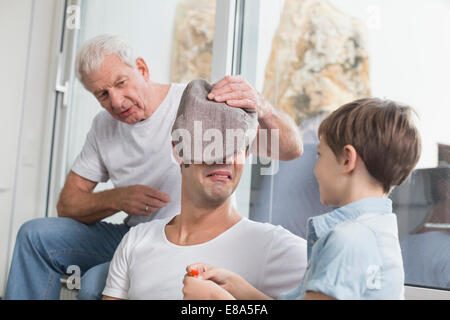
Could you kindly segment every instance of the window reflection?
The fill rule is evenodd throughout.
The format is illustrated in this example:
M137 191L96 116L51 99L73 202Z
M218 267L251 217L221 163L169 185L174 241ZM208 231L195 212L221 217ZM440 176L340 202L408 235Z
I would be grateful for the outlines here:
M250 218L282 225L297 235L305 237L306 219L333 210L320 204L318 186L312 171L316 163L317 128L324 117L342 104L355 99L371 95L403 102L413 107L418 113L418 125L422 139L422 153L417 168L403 185L395 188L391 195L394 211L397 215L404 264L406 284L444 289L450 289L450 255L449 226L450 222L449 155L450 136L448 126L450 93L445 86L450 63L447 57L450 53L450 7L446 1L412 2L405 6L402 2L359 0L279 0L275 1L259 1L258 11L254 10L253 19L245 21L244 31L251 40L244 44L243 55L258 52L242 60L249 62L256 58L256 74L243 75L254 77L257 87L272 104L290 114L302 130L304 143L304 153L301 158L288 162L280 162L278 174L271 176L260 176L259 164L252 167ZM254 27L254 21L262 21L257 32Z
M366 41L367 31L363 21L341 11L336 8L328 1L308 1L287 0L267 2L261 8L261 17L266 11L275 12L279 7L279 23L276 27L272 41L262 49L270 53L264 71L264 81L262 92L276 107L290 114L299 126L303 135L304 151L302 157L288 162L280 162L279 172L273 176L258 176L258 165L254 170L252 176L252 194L250 212L250 218L259 221L268 221L274 224L279 224L296 234L306 239L306 222L309 217L329 212L334 208L323 206L320 201L318 184L313 172L316 161L316 148L318 144L317 130L322 120L340 105L359 98L370 96L369 67L369 55Z
M187 83L197 78L202 78L210 81L212 61L212 51L214 34L215 12L216 0L198 0L194 1L188 0L182 0L177 5L174 22L174 32L171 73L171 81L179 83Z
M399 234L403 257L405 273L405 283L407 284L450 289L450 165L442 167L416 170L408 180L403 185L396 188L391 195L394 205L394 210L397 214L398 222L403 228Z

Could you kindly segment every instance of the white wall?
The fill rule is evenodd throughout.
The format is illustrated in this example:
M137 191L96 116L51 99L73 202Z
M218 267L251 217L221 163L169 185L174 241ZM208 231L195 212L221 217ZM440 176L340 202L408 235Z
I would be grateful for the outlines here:
M2 46L0 53L0 68L2 76L0 80L0 95L2 99L0 106L0 113L4 116L0 116L0 148L2 155L0 159L0 206L1 210L0 217L0 284L4 283L6 259L8 251L10 223L16 168L17 155L23 102L22 96L25 84L26 64L28 49L28 38L32 3L23 1L12 2L3 0L0 3L0 39L8 46ZM15 29L14 33L10 32Z
M0 160L0 188L7 188L6 192L0 192L0 297L3 295L9 260L17 231L24 221L44 215L43 208L45 200L45 181L42 168L45 168L45 152L48 147L48 115L52 105L48 103L49 95L48 83L51 76L51 51L53 47L53 40L55 0L22 0L16 1L0 0L0 40L4 44L0 53L0 96L2 100L0 107L0 148L2 156Z

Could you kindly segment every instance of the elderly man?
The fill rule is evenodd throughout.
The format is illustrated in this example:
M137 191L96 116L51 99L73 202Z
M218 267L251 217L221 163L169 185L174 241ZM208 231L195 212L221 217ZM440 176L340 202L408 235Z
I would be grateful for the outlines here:
M147 65L143 58L134 56L132 47L125 41L115 36L104 35L93 38L84 44L77 55L76 69L78 77L88 91L94 95L105 110L95 117L83 148L68 175L57 206L59 218L34 219L24 224L18 233L6 290L6 299L55 299L59 297L60 279L71 265L78 266L83 274L79 299L90 299L99 298L105 282L110 261L118 244L130 228L142 222L174 216L180 209L180 189L181 179L179 167L171 161L170 133L185 85L177 84L161 84L151 81ZM209 98L235 107L252 109L257 112L259 127L267 129L280 129L279 160L288 160L301 156L302 148L300 134L292 120L286 115L275 109L241 77L227 77L219 81L211 90ZM126 212L128 216L124 223L117 225L100 221L120 211ZM110 179L114 185L113 189L94 193L95 186Z
M132 228L120 243L112 261L104 291L105 299L182 299L182 281L187 265L200 260L225 265L270 296L277 297L285 290L294 288L306 269L306 242L281 227L251 221L241 216L231 203L231 196L240 181L246 156L246 150L252 139L252 128L256 135L257 122L255 113L229 107L224 103L211 102L206 99L211 86L205 80L193 80L185 89L173 128L173 138L177 145L174 149L175 157L180 164L182 173L180 215L150 222ZM204 131L215 130L222 139L217 143L216 148L208 148L210 141L202 141L202 136L196 135L195 122L201 123ZM238 142L226 138L228 129L240 133L236 135ZM203 152L195 154L193 150L196 144L202 146ZM174 134L180 130L184 130L185 135Z

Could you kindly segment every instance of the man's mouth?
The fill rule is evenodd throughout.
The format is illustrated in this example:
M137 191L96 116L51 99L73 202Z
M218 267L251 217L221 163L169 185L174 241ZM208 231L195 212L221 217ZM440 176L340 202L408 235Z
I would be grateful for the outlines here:
M129 115L132 111L132 107L129 108L124 111L120 113L120 116L124 117Z
M218 171L214 171L206 175L206 177L213 179L211 180L222 181L229 181L232 179L232 175L230 171L226 170L216 170Z

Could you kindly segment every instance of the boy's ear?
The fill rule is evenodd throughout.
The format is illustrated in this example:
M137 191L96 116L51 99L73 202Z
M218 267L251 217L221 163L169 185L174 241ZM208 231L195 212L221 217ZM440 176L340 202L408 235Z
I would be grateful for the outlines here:
M357 161L358 155L356 149L351 145L347 145L345 146L344 146L340 161L341 164L343 168L343 173L349 173L353 171L355 169Z

